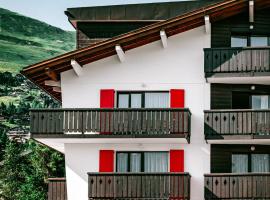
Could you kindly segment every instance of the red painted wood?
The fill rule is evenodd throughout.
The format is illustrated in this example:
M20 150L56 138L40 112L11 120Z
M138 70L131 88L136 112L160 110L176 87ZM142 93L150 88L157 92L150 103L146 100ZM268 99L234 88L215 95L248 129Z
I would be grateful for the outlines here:
M99 172L114 172L114 151L112 150L100 150L99 159Z
M100 108L114 108L114 94L116 92L112 89L101 89L100 92Z
M184 172L184 150L170 150L170 172Z
M185 106L184 95L185 97L185 91L182 89L171 89L170 92L170 107L173 108L184 108Z

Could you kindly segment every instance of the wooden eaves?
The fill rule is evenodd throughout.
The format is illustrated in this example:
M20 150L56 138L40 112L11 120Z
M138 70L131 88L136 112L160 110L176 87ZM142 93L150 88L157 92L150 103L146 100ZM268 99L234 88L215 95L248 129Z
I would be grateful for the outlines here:
M126 51L155 41L160 40L160 30L165 30L167 37L169 37L179 33L193 29L200 26L204 25L205 21L205 16L208 15L211 23L230 17L243 12L248 12L249 6L249 0L226 0L196 10L164 21L158 22L130 32L115 37L88 47L72 51L54 58L31 65L21 70L21 73L31 81L46 92L61 102L61 92L55 92L52 87L45 85L46 80L60 81L60 73L72 69L71 60L76 60L81 66L116 54L115 47L117 45L121 45L122 49ZM255 9L262 9L270 6L270 0L255 0Z

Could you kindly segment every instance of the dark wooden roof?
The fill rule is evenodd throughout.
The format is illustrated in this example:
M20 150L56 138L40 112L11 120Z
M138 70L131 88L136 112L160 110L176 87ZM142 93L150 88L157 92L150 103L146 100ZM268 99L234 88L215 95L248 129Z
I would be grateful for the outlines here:
M45 80L60 79L60 73L72 69L70 62L73 58L82 65L84 65L116 54L115 49L115 45L121 45L124 51L128 51L129 50L155 41L160 40L160 30L165 30L168 37L204 25L204 16L209 14L211 22L215 22L234 15L244 12L248 10L248 0L228 0L207 6L167 20L155 23L150 25L130 32L110 39L85 48L76 50L48 60L35 64L29 66L23 69L21 73L42 89L60 101L61 101L61 93L53 91L53 88L49 86L45 86L44 82ZM261 9L270 6L270 0L255 0L255 5L256 9Z
M148 3L135 4L117 5L103 6L87 7L69 8L64 12L68 17L70 21L138 21L145 20L143 21L161 20L165 20L170 18L175 17L207 5L222 1L223 0L200 0L194 1L180 1L170 2Z

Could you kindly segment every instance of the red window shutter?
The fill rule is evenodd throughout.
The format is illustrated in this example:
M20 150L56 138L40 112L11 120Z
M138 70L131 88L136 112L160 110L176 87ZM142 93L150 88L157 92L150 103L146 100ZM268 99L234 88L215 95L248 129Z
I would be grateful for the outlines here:
M170 102L171 108L184 108L185 104L184 103L184 97L185 91L182 89L171 89L170 92Z
M114 151L112 150L100 150L99 161L99 172L114 172Z
M170 150L170 172L184 172L184 150Z
M114 108L114 95L115 91L112 89L103 89L101 90L100 91L100 108Z

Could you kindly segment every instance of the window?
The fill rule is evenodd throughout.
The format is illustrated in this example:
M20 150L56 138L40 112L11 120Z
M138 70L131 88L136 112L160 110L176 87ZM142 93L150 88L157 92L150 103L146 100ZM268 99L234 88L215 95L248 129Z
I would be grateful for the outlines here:
M168 108L169 106L169 92L118 92L118 108Z
M250 39L250 46L255 47L259 47L268 46L268 37L256 36L251 36Z
M168 152L118 152L116 157L117 161L117 168L116 166L117 172L168 172Z
M270 101L269 95L252 95L252 109L266 109L270 108L270 103L269 99Z
M238 173L257 172L270 172L270 155L268 154L232 154L232 164L231 169L232 173Z
M248 45L248 37L246 36L232 36L231 39L231 47L247 47Z

